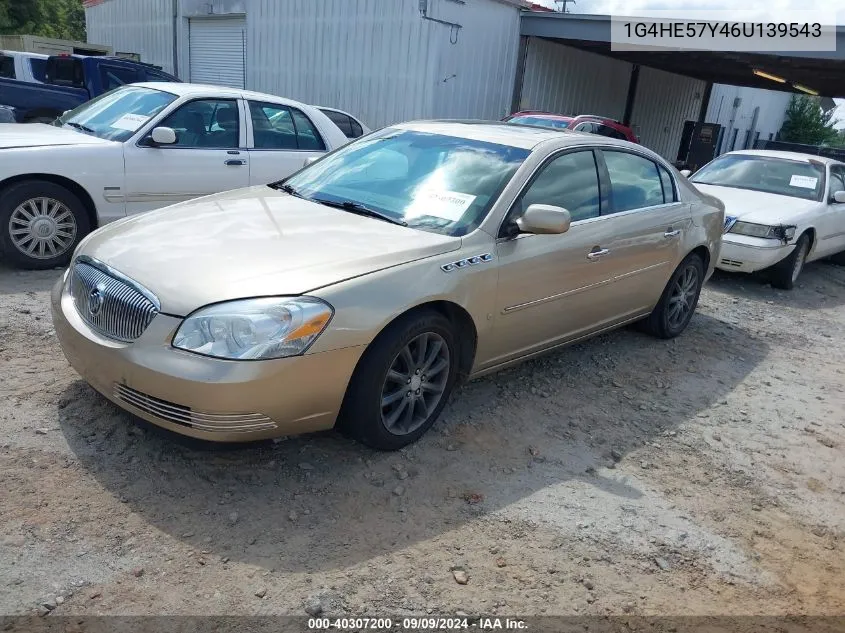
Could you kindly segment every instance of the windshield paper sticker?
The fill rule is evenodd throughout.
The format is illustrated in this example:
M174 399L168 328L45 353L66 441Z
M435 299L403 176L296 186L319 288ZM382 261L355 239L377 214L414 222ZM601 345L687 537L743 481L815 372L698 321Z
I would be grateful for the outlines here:
M458 221L475 200L477 196L451 191L427 188L417 191L414 201L406 216L415 217L427 215L454 221Z
M810 189L815 189L818 181L817 177L804 176L800 175L792 175L789 185L792 187L796 187Z
M150 119L148 117L137 114L126 114L111 124L111 127L115 129L120 129L134 132Z

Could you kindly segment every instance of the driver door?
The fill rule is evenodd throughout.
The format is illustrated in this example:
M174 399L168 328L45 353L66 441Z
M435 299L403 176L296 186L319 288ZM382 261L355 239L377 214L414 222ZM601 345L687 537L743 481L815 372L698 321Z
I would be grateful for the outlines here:
M845 191L845 166L833 165L830 169L829 187L827 194L827 206L822 209L817 228L817 243L814 254L819 257L833 254L845 250L845 203L837 203L832 196L838 191Z
M209 194L249 186L249 155L246 149L244 118L242 114L240 101L236 99L197 99L184 104L155 125L173 128L177 134L177 142L171 145L153 146L144 145L143 141L125 146L125 182L127 214L148 211Z
M559 235L521 234L514 237L500 236L497 242L499 274L495 331L486 365L493 366L534 352L600 328L615 317L613 280L616 274L613 259L604 257L605 247L612 238L612 221L598 221L603 200L594 150L585 149L565 152L551 159L532 180L517 200L502 227L514 220L531 204L547 204L563 207L570 211L572 223L568 232Z

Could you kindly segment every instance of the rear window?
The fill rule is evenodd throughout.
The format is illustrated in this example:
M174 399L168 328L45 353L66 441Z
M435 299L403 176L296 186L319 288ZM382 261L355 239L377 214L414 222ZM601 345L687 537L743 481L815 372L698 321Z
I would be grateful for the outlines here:
M560 129L568 128L569 122L564 120L537 116L518 116L511 118L506 122L510 123Z
M52 57L47 60L46 71L46 81L59 85L82 88L85 88L84 75L81 60L70 57Z
M139 72L135 69L109 65L101 65L100 70L100 75L104 91L109 91L124 85L135 83L139 81Z

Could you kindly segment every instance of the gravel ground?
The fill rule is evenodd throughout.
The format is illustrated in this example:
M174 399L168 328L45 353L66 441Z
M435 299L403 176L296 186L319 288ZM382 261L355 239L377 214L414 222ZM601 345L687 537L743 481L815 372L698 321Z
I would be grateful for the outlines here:
M463 387L428 436L400 453L378 454L331 432L231 450L212 450L144 426L97 395L66 364L51 328L47 293L60 272L0 272L0 614L108 614L442 614L599 615L845 614L845 394L845 269L821 262L807 266L799 289L777 292L759 278L719 275L709 283L688 332L673 342L658 341L626 328Z

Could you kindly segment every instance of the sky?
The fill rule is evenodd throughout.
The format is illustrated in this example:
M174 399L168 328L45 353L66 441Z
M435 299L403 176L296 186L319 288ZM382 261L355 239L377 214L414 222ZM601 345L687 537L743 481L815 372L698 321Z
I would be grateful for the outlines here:
M737 4L736 0L695 0L691 2L682 0L576 0L574 5L568 0L567 9L573 13L587 13L611 15L615 14L634 15L639 11L658 10L678 10L679 17L683 17L685 12L695 10L736 10L739 6L744 11L759 11L762 20L767 15L773 17L780 11L836 11L838 25L845 24L845 0L777 0L755 1ZM845 130L845 99L836 99L837 107L833 118L838 119L836 127ZM561 5L553 0L530 0L542 5L559 8Z

